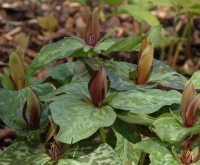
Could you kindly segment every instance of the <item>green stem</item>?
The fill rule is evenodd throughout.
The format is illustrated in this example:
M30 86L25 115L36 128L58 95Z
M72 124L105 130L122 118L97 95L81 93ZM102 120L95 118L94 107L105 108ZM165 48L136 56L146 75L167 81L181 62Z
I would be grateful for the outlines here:
M106 136L104 128L102 127L103 128L99 128L100 141L103 143L107 142L106 141Z
M144 165L145 161L146 153L142 152L139 163L137 164L140 165Z
M181 47L182 47L183 41L182 39L186 37L190 29L191 16L189 16L189 20L187 24L185 26L183 32L181 36L181 38L177 45L174 56L172 62L172 67L175 68L177 60L179 56Z

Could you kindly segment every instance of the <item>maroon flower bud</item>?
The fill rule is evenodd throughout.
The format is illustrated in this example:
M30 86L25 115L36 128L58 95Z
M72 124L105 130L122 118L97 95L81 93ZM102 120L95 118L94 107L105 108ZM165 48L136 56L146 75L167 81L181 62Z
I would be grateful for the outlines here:
M195 91L194 85L190 82L186 87L183 92L181 103L182 116L183 124L186 127L191 127L197 122L198 116L198 109L200 105L200 94L196 94L198 93Z
M179 161L185 165L188 165L192 163L194 163L198 161L200 157L200 148L199 146L198 152L195 156L193 150L192 146L196 139L200 140L199 139L199 135L197 134L195 135L193 135L184 141L181 146L181 154L179 159L181 160Z
M107 78L105 72L106 71L102 68L98 68L100 69L96 70L90 81L88 85L88 89L92 100L93 105L97 107L99 107L106 96L107 92L108 85Z
M142 42L142 46L140 51L139 54L137 67L136 84L146 84L148 81L148 77L151 70L153 59L153 55L154 51L153 44L149 41L146 39L145 38Z
M17 90L18 90L24 87L25 85L25 81L21 79L22 77L25 73L25 68L22 60L20 56L17 54L13 52L14 53L11 53L9 61L9 68L11 79L12 80L14 85Z
M90 14L87 22L85 33L85 42L87 45L94 46L97 44L99 37L99 20L97 10L94 10L92 14Z
M50 143L49 149L47 149L47 152L52 159L55 160L59 160L59 158L62 153L63 144L57 141L52 141L54 142Z
M26 123L29 127L29 128L35 130L33 129L38 129L40 125L40 121L42 110L41 112L41 107L40 102L37 96L31 88L28 88L27 95L27 100L23 109L23 117Z

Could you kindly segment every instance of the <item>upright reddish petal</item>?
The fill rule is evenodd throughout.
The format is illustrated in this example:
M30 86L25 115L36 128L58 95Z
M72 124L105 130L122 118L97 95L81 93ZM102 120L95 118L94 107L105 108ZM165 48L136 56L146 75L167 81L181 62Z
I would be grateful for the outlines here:
M25 74L25 70L22 59L21 58L19 55L13 52L10 56L9 63L9 69L12 80L14 83L17 90L18 90L24 87L25 85L25 81L21 79L24 74Z
M105 98L107 90L107 81L104 69L103 68L99 68L101 69L96 70L90 81L88 85L88 89L92 100L92 103L95 105L93 106L99 107L104 98Z
M193 82L189 82L187 86L185 88L182 95L181 103L181 107L182 115L183 123L186 123L186 119L188 107L190 103L191 102L195 92L194 87L195 86L191 83Z
M94 10L92 14L89 16L86 27L85 36L85 40L86 44L90 45L91 46L95 46L98 41L99 37L99 24L98 11L96 10Z
M41 108L39 100L37 96L31 88L28 88L27 100L26 104L26 108L24 113L25 117L25 120L30 128L33 129L38 129L40 124L41 113Z
M149 74L151 70L153 59L153 55L154 51L153 44L146 39L144 39L142 43L142 47L139 54L139 58L138 63L137 70L136 83L139 84L145 84L147 83Z
M187 127L189 127L193 126L196 122L198 118L198 109L200 106L200 94L198 95L194 98L193 99L189 105L187 109L186 116L186 120L185 122Z

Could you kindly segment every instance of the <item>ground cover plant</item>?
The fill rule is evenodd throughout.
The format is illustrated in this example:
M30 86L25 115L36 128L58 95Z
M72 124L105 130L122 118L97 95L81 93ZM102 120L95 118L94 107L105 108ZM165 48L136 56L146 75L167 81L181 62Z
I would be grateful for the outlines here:
M161 61L154 59L154 46L159 39L157 34L161 32L160 25L152 26L145 35L131 36L120 38L112 38L113 29L100 39L99 34L99 10L94 10L88 17L84 38L72 37L67 37L59 41L44 45L29 67L25 67L23 57L20 52L15 51L10 54L8 67L1 76L0 105L0 117L6 125L14 129L17 137L16 142L0 153L0 164L29 164L88 165L168 165L191 165L200 164L200 124L198 107L200 106L199 83L200 79L199 72L194 73L191 79L187 79L172 69ZM54 61L67 57L74 57L74 61L58 65L44 71L50 77L37 80L33 77L36 72ZM125 52L131 52L137 50L137 64L121 61L117 61L109 58L110 53Z

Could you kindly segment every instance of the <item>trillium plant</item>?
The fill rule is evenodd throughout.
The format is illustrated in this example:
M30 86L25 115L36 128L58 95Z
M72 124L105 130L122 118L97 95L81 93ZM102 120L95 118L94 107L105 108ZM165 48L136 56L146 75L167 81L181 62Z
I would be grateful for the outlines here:
M0 78L0 118L8 127L12 128L16 135L16 142L0 152L0 164L17 165L15 164L38 165L147 165L200 165L200 123L199 114L200 98L199 92L200 73L196 72L189 81L184 77L159 60L154 59L154 48L160 39L158 34L162 31L160 26L152 26L144 36L129 36L125 38L112 38L113 29L101 38L99 32L98 10L95 10L88 18L84 39L70 37L45 45L37 55L30 66L25 66L21 55L15 51L10 54L9 66L4 71ZM74 58L72 62L63 63L45 70L48 77L39 80L34 78L35 73L45 66L59 59L68 57ZM114 60L113 55L121 52L134 52L138 52L135 63Z

